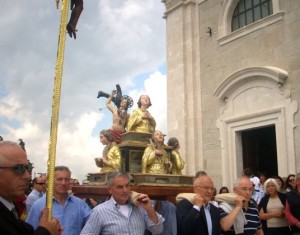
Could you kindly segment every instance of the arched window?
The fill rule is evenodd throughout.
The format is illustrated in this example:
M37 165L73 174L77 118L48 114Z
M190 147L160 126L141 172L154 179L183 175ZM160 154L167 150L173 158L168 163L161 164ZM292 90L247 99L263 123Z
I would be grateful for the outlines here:
M234 31L254 22L261 19L273 14L273 11L272 0L239 0L239 2L236 7L233 14L232 19L232 23L231 27L232 31Z

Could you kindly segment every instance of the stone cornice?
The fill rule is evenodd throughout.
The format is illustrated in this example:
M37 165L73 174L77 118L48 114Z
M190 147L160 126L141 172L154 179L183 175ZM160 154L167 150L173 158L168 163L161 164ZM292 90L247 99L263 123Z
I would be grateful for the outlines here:
M191 4L197 4L198 1L196 0L162 0L163 3L165 3L166 9L165 16L166 16L171 12L184 5L185 6Z

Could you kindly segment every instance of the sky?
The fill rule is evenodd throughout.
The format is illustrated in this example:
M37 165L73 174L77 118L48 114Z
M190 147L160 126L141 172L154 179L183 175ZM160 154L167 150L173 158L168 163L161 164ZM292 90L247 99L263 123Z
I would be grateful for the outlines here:
M167 133L166 92L166 23L163 17L165 10L164 4L159 0L89 0L84 2L84 8L77 26L77 39L66 37L65 55L61 94L56 159L56 165L64 165L69 167L72 172L72 177L83 181L88 173L94 173L100 170L95 164L94 158L102 156L103 147L99 140L99 131L110 128L112 116L105 106L106 98L96 98L99 90L109 93L114 89L116 84L120 84L124 95L130 95L134 101L134 105L129 112L138 107L136 103L140 95L145 94L149 95L153 105L148 109L157 122L157 129ZM60 18L60 10L56 9L55 1L27 0L2 0L0 11L0 135L6 140L17 141L23 139L29 160L34 164L33 175L47 172L48 149L49 145L53 90Z

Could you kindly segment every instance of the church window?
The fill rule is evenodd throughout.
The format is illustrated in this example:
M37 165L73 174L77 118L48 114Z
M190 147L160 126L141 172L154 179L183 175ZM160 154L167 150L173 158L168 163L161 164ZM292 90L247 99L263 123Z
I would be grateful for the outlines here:
M232 31L234 31L252 23L268 16L274 13L273 12L272 0L240 0L235 9L232 18L232 26L231 24Z

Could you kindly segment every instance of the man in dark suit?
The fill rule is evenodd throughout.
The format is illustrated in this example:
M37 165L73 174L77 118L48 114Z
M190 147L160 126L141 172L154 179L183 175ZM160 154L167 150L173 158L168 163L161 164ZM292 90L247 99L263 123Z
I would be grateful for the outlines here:
M177 217L178 235L193 235L197 234L208 235L219 235L221 231L220 222L220 212L218 208L209 202L212 198L213 186L213 182L209 176L205 175L200 175L195 179L194 184L194 191L195 195L193 199L193 203L187 199L183 199L178 203L176 217Z
M28 183L30 178L30 172L32 168L27 159L26 152L16 143L9 141L1 141L0 144L0 234L11 235L57 235L61 234L62 228L56 218L48 219L48 209L44 209L40 222L40 226L34 231L32 226L20 220L18 217L14 203L16 198L24 194L28 187Z

